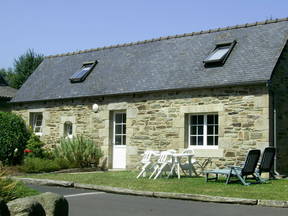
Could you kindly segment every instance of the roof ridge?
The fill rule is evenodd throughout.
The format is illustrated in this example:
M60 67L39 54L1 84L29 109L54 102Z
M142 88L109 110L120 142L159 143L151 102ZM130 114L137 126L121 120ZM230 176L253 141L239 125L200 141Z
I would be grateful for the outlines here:
M206 30L202 30L197 32L193 32L189 33L179 34L171 36L167 36L156 38L154 38L147 40L132 42L128 43L118 44L96 48L88 49L77 51L64 53L60 54L45 56L45 58L52 58L57 57L74 55L78 54L85 53L102 50L114 48L124 47L143 44L149 43L157 41L167 40L171 39L184 37L196 35L205 34L216 32L224 31L228 30L244 28L255 26L281 22L286 21L288 21L288 17L284 18L268 19L267 20L259 22L249 23L239 25L229 26L225 27Z

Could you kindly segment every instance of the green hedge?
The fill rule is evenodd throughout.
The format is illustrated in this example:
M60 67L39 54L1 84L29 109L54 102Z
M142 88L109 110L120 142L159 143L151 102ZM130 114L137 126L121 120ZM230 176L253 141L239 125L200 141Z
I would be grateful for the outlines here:
M0 112L0 161L5 164L11 165L18 164L22 161L23 157L23 152L30 136L30 133L27 128L23 119L20 117L12 113Z
M61 158L57 159L47 159L31 157L25 157L23 165L21 166L21 170L27 173L34 173L49 172L61 170L61 169L74 168L69 162Z

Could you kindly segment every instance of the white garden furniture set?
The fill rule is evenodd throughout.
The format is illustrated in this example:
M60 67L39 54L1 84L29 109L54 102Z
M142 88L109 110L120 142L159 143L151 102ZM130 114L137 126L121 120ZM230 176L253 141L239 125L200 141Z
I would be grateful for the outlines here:
M150 172L149 179L156 179L160 176L166 173L168 178L172 176L177 175L179 180L181 176L181 169L186 176L185 170L189 172L189 176L192 176L192 171L198 177L194 164L198 163L193 157L195 154L193 149L186 149L179 153L174 150L169 150L160 152L158 151L154 151L148 150L144 152L143 157L141 161L142 167L140 172L136 178L142 177L146 177L147 173Z

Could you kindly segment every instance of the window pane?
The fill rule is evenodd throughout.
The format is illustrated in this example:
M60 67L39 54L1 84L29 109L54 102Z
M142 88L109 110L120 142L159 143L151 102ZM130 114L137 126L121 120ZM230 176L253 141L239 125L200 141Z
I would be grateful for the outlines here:
M40 132L41 132L41 127L35 127L34 130L35 133Z
M207 133L208 135L212 135L213 134L213 130L214 126L207 126Z
M196 125L197 123L197 116L191 116L191 124Z
M198 136L198 145L203 146L203 136Z
M65 122L64 125L64 137L66 137L70 135L71 137L72 133L72 127L73 129L72 124L71 122Z
M116 114L115 119L116 123L122 123L122 114Z
M31 113L30 116L30 124L33 130L33 132L38 133L42 132L42 127L43 117L42 113Z
M87 73L90 68L89 68L85 67L87 68L82 68L80 72L76 74L75 75L73 78L81 78Z
M207 118L207 124L214 124L214 115L208 115Z
M126 134L126 125L123 125L123 134Z
M122 134L122 125L116 125L115 128L115 134Z
M123 138L123 140L122 144L125 145L126 145L126 136L124 134L122 138Z
M35 116L36 119L36 123L35 121L36 126L41 126L42 124L42 114L36 114L36 118Z
M78 82L83 81L88 74L91 70L94 64L92 63L90 64L86 64L84 65L70 77L70 81L73 82Z
M205 116L202 115L198 116L198 124L204 124L204 117Z
M189 137L190 141L190 145L203 146L205 145L210 146L218 145L218 130L219 128L217 122L218 124L218 115L208 114L210 115L191 115L190 118L190 132ZM204 125L204 121L205 119L205 123ZM205 130L205 135L204 133Z
M191 135L196 135L197 131L197 126L192 126L191 129Z
M126 123L126 113L124 113L122 119L123 117L123 123Z
M69 126L68 133L70 135L72 135L73 128L71 123Z
M215 137L211 136L208 136L207 139L207 145L213 145L213 138Z
M196 145L196 136L191 136L190 139L190 145Z
M218 48L214 51L212 53L206 60L208 61L215 60L219 60L225 56L229 50L229 47L224 47L222 48Z
M121 145L121 135L116 135L115 138L115 145Z
M203 135L203 126L198 126L198 135Z

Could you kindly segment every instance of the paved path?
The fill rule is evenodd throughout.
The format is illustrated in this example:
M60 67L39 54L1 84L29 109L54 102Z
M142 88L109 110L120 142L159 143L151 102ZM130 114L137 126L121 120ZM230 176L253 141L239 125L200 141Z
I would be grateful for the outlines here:
M68 188L44 186L28 185L31 187L39 191L44 192L50 191L64 195L69 202L69 208L70 216L139 216L185 216L189 215L204 216L219 216L217 215L226 216L272 216L288 216L288 209L241 205L229 204L221 204L189 201L165 199L145 197L113 194L98 191Z

